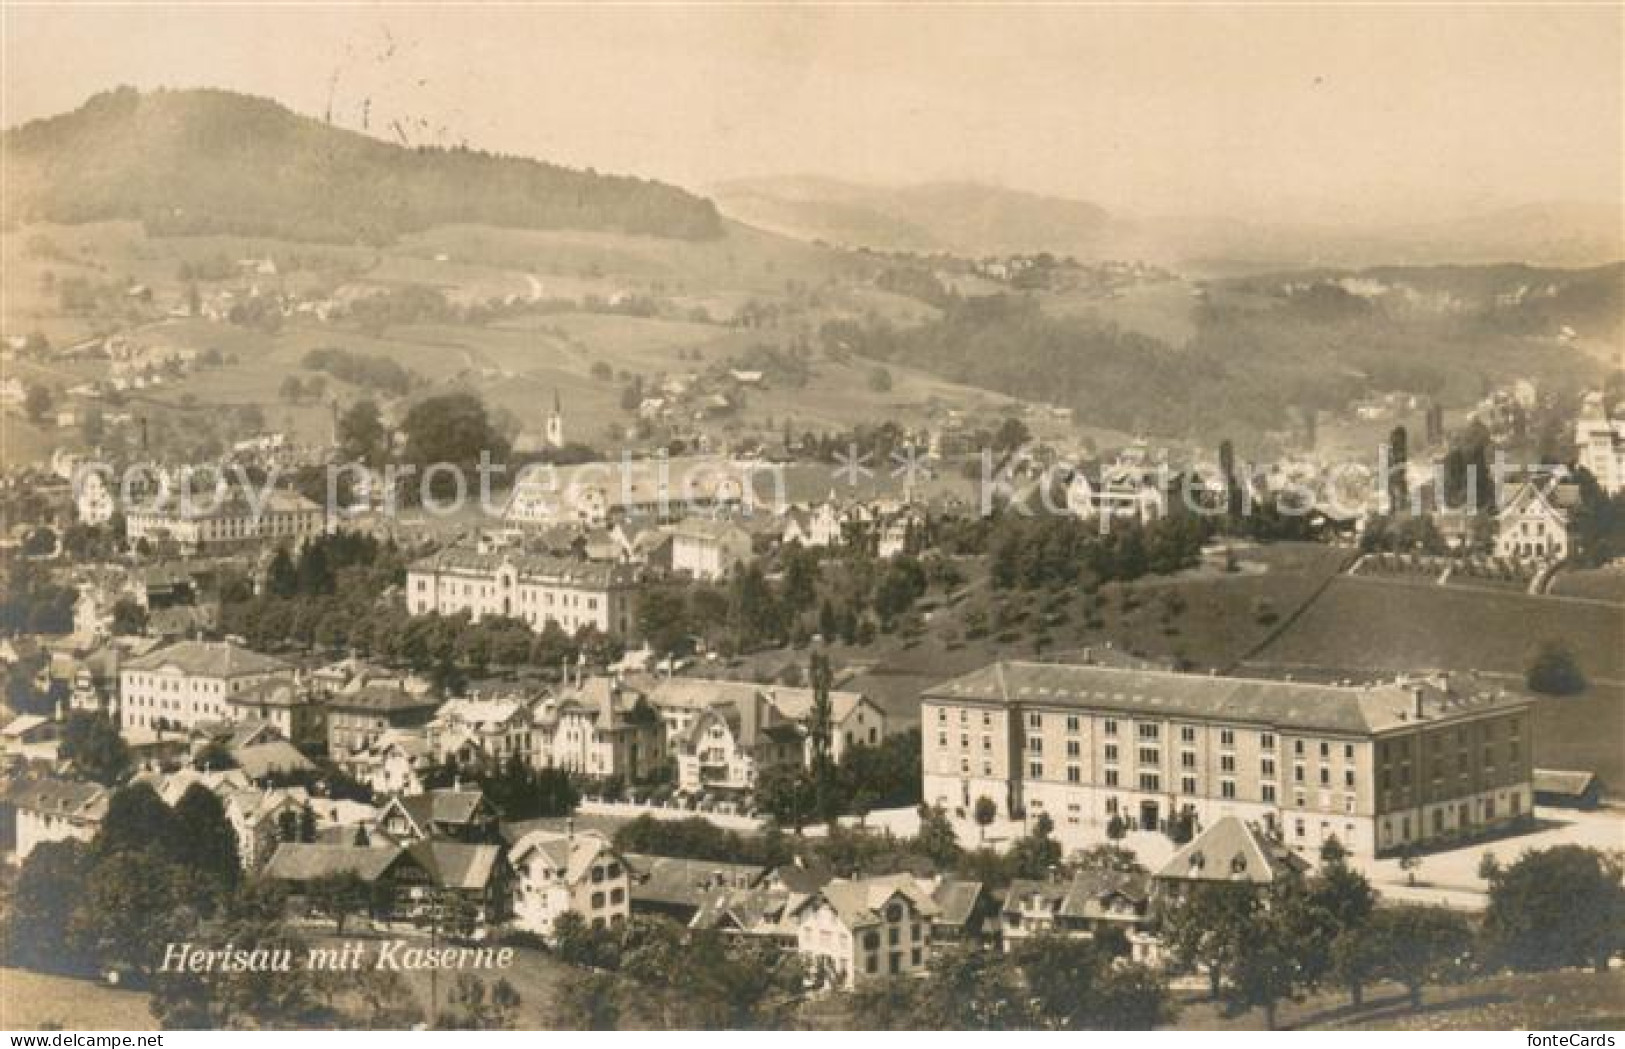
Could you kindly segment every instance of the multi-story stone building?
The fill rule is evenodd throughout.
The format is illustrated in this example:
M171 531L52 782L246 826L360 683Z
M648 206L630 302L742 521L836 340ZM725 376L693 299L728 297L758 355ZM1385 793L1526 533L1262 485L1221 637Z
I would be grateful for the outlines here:
M632 633L636 588L635 571L631 567L509 552L484 553L452 548L415 563L408 569L407 588L408 610L413 614L469 612L475 621L492 615L520 619L539 632L551 621L571 635L589 625L605 635L624 637Z
M232 700L268 682L280 681L293 684L294 668L280 659L253 651L231 642L182 641L130 660L119 668L118 720L122 731L153 731L164 728L190 728L203 722L229 720L240 715Z
M1200 828L1228 815L1266 826L1297 850L1315 849L1331 836L1358 855L1387 853L1412 845L1510 826L1532 812L1532 724L1529 698L1440 677L1354 687L1079 666L1001 662L928 690L922 697L924 801L964 815L984 796L1006 815L1049 815L1063 839L1098 839L1114 816L1130 827L1161 829L1171 817L1189 814Z
M1576 425L1576 442L1579 464L1591 473L1604 493L1612 496L1625 490L1625 418L1609 415L1602 391L1593 391L1585 395Z
M268 493L257 502L235 492L220 498L210 495L197 497L192 505L170 498L153 505L131 505L126 512L127 535L131 544L144 539L156 545L171 541L184 551L193 551L235 548L261 542L280 542L295 547L324 531L327 519L322 506L294 492L276 490Z
M386 733L397 730L423 729L429 724L442 700L430 690L416 687L413 681L393 681L385 680L358 680L356 687L343 689L327 695L327 745L330 756L344 764L368 764L366 755Z

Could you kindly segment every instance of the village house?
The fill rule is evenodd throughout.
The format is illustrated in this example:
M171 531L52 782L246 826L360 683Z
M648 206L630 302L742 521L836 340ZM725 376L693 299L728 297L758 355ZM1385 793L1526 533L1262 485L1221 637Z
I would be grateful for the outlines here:
M667 530L671 538L671 569L676 572L687 573L697 580L714 581L727 578L738 565L748 562L752 555L752 540L749 532L730 521L692 518L671 526Z
M1218 820L1176 851L1154 874L1155 883L1171 898L1177 898L1196 884L1248 885L1263 892L1283 879L1302 877L1309 868L1308 862L1285 846L1264 828L1230 815Z
M344 688L325 696L327 712L327 747L329 755L347 766L370 749L386 732L426 728L442 701L425 686L409 679L375 679L361 675Z
M377 829L391 839L403 843L433 839L471 843L498 841L498 815L479 789L465 789L457 785L447 789L433 790L412 796L399 795L391 797L381 810L377 820Z
M54 764L58 750L57 741L61 724L41 715L26 714L15 717L0 728L0 763L9 763L15 761L41 761Z
M633 913L655 914L688 925L709 899L721 892L752 889L762 885L770 870L762 865L727 863L708 860L628 853L625 858L632 875L631 892L631 909Z
M388 730L377 739L369 749L350 758L351 774L377 795L416 795L424 792L430 775L438 766L430 747L425 729Z
M278 659L258 653L231 642L182 641L125 662L119 670L118 718L122 731L154 731L167 728L189 728L204 721L223 720L237 715L230 704L234 696L271 681L293 682L294 668Z
M568 829L563 831L533 830L517 840L508 854L513 871L511 910L514 926L552 940L559 920L564 914L575 913L591 928L600 929L624 924L631 912L630 867L601 833Z
M1152 467L1130 462L1119 462L1107 466L1087 465L1073 469L1065 486L1066 506L1077 516L1086 520L1130 520L1144 524L1166 515L1178 505L1176 486L1160 471Z
M1006 891L1000 926L1004 947L1008 951L1034 936L1061 936L1071 938L1091 939L1113 929L1121 933L1129 945L1133 961L1146 962L1153 960L1155 940L1151 932L1153 891L1152 877L1144 873L1104 870L1083 870L1068 879L1014 880Z
M229 717L239 721L258 720L273 726L283 739L299 743L320 743L326 739L325 708L305 683L290 678L279 677L256 682L229 696Z
M649 698L664 722L667 749L678 760L679 786L691 792L710 787L741 790L754 783L762 767L799 762L810 765L813 757L812 723L814 696L813 689L700 678L670 677L657 680L649 689ZM885 712L863 694L847 690L830 690L830 758L838 763L853 745L877 745L887 733ZM705 728L696 734L702 719Z
M532 761L532 712L530 704L517 696L487 697L471 696L450 699L440 706L427 727L427 740L435 763L453 765L465 770L497 770L511 758L518 758L528 764Z
M1562 562L1574 551L1574 513L1581 501L1578 485L1563 482L1542 484L1532 480L1518 484L1504 500L1496 515L1495 549L1497 556L1508 559Z
M1230 815L1270 828L1298 851L1316 850L1333 836L1355 855L1387 854L1407 846L1513 829L1527 822L1532 811L1533 723L1530 698L1461 677L1407 678L1377 685L1350 687L1088 666L1002 662L929 689L922 696L924 799L952 813L965 814L984 796L1005 814L1051 817L1059 838L1080 843L1101 840L1110 821L1147 830L1164 829L1171 818L1190 817L1200 828Z
M551 740L546 751L536 750L539 759L545 754L550 765L576 773L600 777L619 776L626 780L638 780L658 766L664 755L662 721L646 695L616 678L591 677L562 692L555 701L538 710L539 730Z
M889 977L924 974L929 961L931 922L939 908L911 874L833 880L788 907L785 918L796 926L796 952L833 985L849 990Z
M3 800L15 813L15 856L18 863L24 861L39 844L69 840L88 842L94 838L107 812L111 794L106 788L94 783L46 777L13 781Z
M786 545L797 543L806 548L833 548L845 543L847 514L831 499L810 508L792 508L785 515L781 541Z
M797 723L784 716L760 688L751 686L729 689L727 695L697 711L687 729L673 737L679 789L691 793L717 790L742 793L753 791L762 774L771 768L790 765L799 767L803 763L804 745L802 730Z

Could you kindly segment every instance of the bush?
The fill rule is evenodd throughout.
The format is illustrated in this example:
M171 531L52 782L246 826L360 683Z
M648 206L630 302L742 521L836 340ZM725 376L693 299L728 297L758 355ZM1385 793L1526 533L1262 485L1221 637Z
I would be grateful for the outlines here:
M1573 654L1563 643L1552 639L1540 643L1530 655L1525 674L1526 685L1531 691L1548 695L1563 696L1577 694L1586 688L1586 680Z

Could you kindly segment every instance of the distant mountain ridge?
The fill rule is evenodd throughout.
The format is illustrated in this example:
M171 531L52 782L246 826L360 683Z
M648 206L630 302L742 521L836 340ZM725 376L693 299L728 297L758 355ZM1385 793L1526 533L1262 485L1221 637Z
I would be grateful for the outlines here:
M6 222L139 220L157 234L229 233L321 241L386 243L403 233L448 223L477 223L514 228L609 231L687 239L708 239L722 235L722 220L712 202L671 185L627 176L612 176L464 149L408 148L324 124L265 99L220 90L138 91L121 88L94 96L77 110L0 132L7 192Z
M1029 252L1088 253L1104 245L1112 217L1095 204L968 182L938 182L899 187L878 187L808 175L728 181L708 190L724 212L737 220L782 234L858 248L978 255Z
M1621 205L1567 201L1537 202L1418 222L1386 224L1256 220L1232 215L1130 215L1078 200L963 182L894 187L872 186L813 176L787 176L729 181L708 190L724 213L740 221L786 235L852 247L972 256L1043 251L1086 258L1137 258L1213 272L1253 272L1313 266L1365 267L1386 264L1410 265L1528 263L1534 265L1580 267L1620 261L1625 255Z

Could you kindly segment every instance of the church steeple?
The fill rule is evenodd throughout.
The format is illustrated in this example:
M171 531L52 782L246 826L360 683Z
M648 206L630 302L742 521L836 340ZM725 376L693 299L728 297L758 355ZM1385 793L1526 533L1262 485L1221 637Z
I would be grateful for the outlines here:
M549 446L555 448L562 448L564 444L564 436L562 406L557 388L555 388L553 398L553 409L546 422L546 439Z

